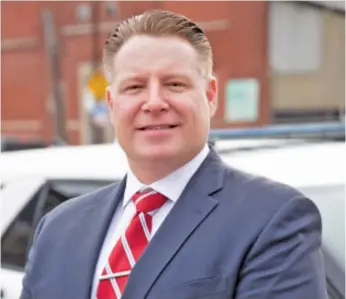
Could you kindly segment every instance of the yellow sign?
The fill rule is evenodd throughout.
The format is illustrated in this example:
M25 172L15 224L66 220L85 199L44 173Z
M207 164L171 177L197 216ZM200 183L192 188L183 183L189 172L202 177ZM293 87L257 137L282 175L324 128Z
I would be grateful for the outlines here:
M87 85L89 89L92 93L97 101L101 101L105 99L105 95L107 84L107 82L103 74L99 71L98 71L94 73L89 80L88 79Z

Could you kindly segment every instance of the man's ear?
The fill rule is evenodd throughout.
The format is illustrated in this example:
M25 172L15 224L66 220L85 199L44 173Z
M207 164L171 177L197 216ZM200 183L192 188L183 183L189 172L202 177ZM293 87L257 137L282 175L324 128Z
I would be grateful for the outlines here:
M107 86L106 89L106 98L108 105L110 109L113 108L113 97L112 92L110 86Z
M210 76L208 79L207 86L207 97L209 105L211 118L212 117L215 115L217 109L218 99L218 91L217 80L214 76Z
M109 114L111 122L113 123L113 119L114 115L113 111L114 105L114 99L113 94L111 90L110 86L107 86L106 91L106 98L108 106Z

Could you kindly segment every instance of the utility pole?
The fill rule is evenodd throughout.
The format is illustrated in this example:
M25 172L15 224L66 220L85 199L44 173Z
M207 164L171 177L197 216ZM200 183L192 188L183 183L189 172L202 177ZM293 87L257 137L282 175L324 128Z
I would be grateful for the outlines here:
M93 51L93 72L95 72L99 69L100 63L99 46L99 2L97 1L93 1L95 2L90 2L93 4L92 13L93 33L93 39L92 43Z
M42 15L44 31L44 37L46 49L48 55L50 68L51 78L51 84L53 99L53 118L54 138L63 142L67 142L67 135L65 117L65 113L64 104L62 98L61 84L60 83L61 77L59 49L59 45L53 16L51 11L47 8L43 10Z
M99 2L97 1L92 2L92 21L93 27L91 39L92 55L93 55L92 60L92 76L97 75L95 74L101 73L99 48L100 44L99 31ZM97 144L105 142L105 130L103 126L94 122L93 116L91 116L92 120L91 122L92 132L92 142ZM96 94L94 94L95 100L95 105L99 105L103 99L98 98Z

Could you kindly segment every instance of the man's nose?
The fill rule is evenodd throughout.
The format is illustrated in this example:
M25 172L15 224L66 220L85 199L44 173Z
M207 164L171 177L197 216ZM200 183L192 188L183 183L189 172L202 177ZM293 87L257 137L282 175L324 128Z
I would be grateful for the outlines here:
M147 112L158 112L168 110L169 106L165 98L164 97L164 93L162 89L162 88L158 82L154 82L149 86L147 98L143 106L143 110Z

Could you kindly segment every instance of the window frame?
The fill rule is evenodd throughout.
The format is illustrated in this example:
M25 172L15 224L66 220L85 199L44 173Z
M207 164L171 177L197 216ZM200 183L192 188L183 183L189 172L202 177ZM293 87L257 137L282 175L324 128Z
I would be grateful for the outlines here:
M74 179L65 178L63 179L47 179L40 187L32 196L16 215L11 222L7 227L5 232L1 235L1 242L3 245L3 240L7 237L9 233L20 216L30 204L33 200L37 201L35 205L33 214L32 215L32 219L30 222L31 231L28 237L28 240L25 252L26 257L25 258L27 262L27 260L30 248L31 248L35 231L37 226L39 222L44 216L43 211L46 205L48 198L49 193L52 191L62 196L66 197L66 200L82 195L94 190L98 189L115 182L114 180L100 179ZM56 187L57 184L64 184L64 183L73 185L74 184L81 184L86 185L91 184L95 186L95 188L91 188L88 192L73 196L69 196L60 192ZM1 268L16 271L23 272L25 267L26 263L22 266L13 265L2 260L1 263Z

